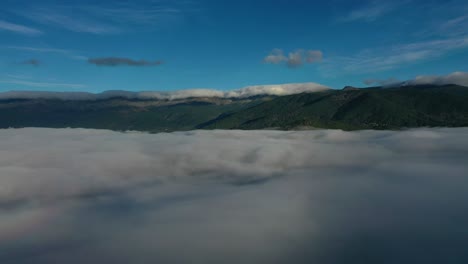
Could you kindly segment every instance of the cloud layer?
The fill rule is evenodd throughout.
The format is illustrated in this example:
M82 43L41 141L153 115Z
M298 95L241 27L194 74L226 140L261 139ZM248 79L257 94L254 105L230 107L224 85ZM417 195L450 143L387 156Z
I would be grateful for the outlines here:
M468 260L466 250L468 239L464 231L468 220L467 187L468 129L421 129L398 132L384 131L347 132L330 130L299 132L257 131L197 131L155 135L79 129L38 129L0 130L0 263L136 263L419 263L442 262L449 256L463 264Z
M269 64L284 64L290 68L297 68L302 66L306 63L314 63L319 62L323 59L323 55L322 51L316 50L304 50L300 49L289 53L287 57L282 49L275 49L270 52L270 54L265 57L263 61Z
M117 97L122 97L130 99L150 99L173 100L197 97L241 98L260 95L274 95L279 96L286 95L309 92L316 92L328 90L329 88L323 85L315 83L298 83L296 84L266 85L251 86L231 91L226 91L207 89L192 89L167 92L149 91L141 92L119 91L107 91L102 93L96 94L84 92L62 92L12 91L0 93L0 100L11 99L35 99L39 98L46 99L77 100L99 100Z
M97 66L109 66L113 67L118 66L157 66L162 64L162 61L135 60L127 58L111 57L104 57L100 58L92 58L88 59L88 62Z
M455 84L463 86L468 86L468 72L456 72L446 75L439 76L435 75L426 75L418 76L414 79L407 82L405 82L409 85L413 85L432 84L436 85Z
M394 78L384 79L369 79L362 81L367 85L377 85L387 87L405 86L412 85L446 85L453 84L463 86L468 86L468 72L454 72L447 75L422 75L418 76L411 80L405 81L404 82Z

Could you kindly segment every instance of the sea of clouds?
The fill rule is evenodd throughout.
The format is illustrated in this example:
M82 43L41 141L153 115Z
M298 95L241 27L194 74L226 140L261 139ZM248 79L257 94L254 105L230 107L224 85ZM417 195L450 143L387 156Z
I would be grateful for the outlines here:
M403 131L372 131L346 132L335 130L293 131L203 131L151 134L133 132L123 133L100 130L27 128L0 130L0 263L123 263L381 263L468 263L468 128L450 129L419 129Z

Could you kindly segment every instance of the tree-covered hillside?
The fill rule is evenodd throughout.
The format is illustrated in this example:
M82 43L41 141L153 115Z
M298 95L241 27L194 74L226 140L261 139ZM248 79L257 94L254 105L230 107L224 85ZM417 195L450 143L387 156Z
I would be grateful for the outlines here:
M173 101L155 100L133 100L121 98L115 98L103 100L82 100L12 99L0 101L0 127L50 127L54 128L75 127L120 130L135 130L155 132L200 129L293 129L301 127L336 128L349 130L360 129L397 129L410 127L433 126L455 127L468 126L468 88L454 85L443 86L410 86L391 88L348 89L298 94L278 97L262 96L240 99L212 98L191 98Z

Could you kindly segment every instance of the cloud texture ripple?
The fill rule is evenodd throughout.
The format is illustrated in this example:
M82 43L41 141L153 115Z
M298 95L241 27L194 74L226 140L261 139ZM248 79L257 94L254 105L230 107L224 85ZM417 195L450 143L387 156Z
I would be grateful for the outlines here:
M43 129L0 130L0 263L302 263L468 263L468 228L468 175L468 129L422 129L403 131L371 131L349 132L326 130L292 132L270 131L196 131L154 135L133 132L123 133L99 130L73 129Z

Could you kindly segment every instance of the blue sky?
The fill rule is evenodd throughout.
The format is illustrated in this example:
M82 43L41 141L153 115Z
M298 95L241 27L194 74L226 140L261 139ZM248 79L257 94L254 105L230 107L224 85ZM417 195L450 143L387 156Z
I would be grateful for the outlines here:
M0 13L0 91L17 90L84 91L97 92L108 90L169 90L195 88L233 89L251 85L308 82L315 82L337 88L347 85L359 86L389 80L407 80L419 75L443 75L458 71L468 71L468 4L467 0L439 1L404 0L391 2L382 0L358 1L331 0L325 1L282 0L269 1L167 0L103 1L3 0Z

